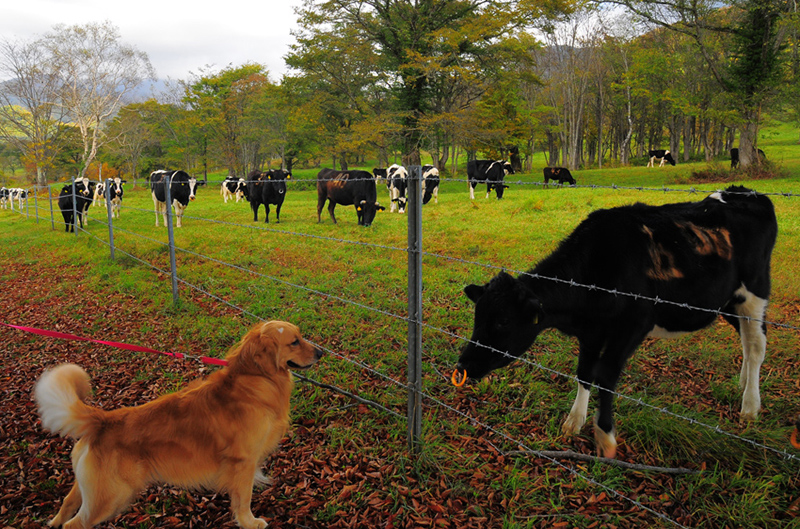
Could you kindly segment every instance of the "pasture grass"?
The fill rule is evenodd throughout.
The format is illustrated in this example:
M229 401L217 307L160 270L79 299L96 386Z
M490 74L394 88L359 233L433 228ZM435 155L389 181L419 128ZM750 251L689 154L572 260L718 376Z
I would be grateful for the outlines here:
M466 284L487 282L502 267L512 271L527 270L549 253L591 211L639 201L655 204L700 199L701 194L613 189L541 187L537 173L511 176L505 200L485 200L481 188L470 202L465 182L443 179L438 204L423 207L424 370L424 392L483 423L479 426L428 399L425 403L424 438L418 455L407 454L405 422L311 385L301 384L293 401L294 416L326 425L325 444L359 458L382 458L389 446L397 469L374 484L392 499L395 512L411 514L416 508L401 488L443 484L453 495L468 497L474 517L491 517L499 527L546 527L565 520L571 527L589 527L598 520L610 525L630 523L627 500L599 501L591 516L582 513L586 497L603 493L597 482L672 518L686 512L680 523L705 527L788 527L797 520L789 509L797 497L799 463L695 424L701 422L781 451L791 451L787 441L792 421L800 411L797 330L771 327L762 378L762 416L755 424L738 424L740 348L735 332L724 322L676 340L647 340L636 353L620 379L618 391L634 400L617 399L617 425L621 459L660 466L704 469L697 475L672 477L634 472L597 464L563 463L589 481L534 455L504 456L497 452L520 449L593 451L590 424L575 438L563 438L559 427L576 394L575 383L566 376L575 373L577 342L554 331L545 332L525 357L553 372L520 361L478 383L456 390L447 381L463 341L447 333L469 337L472 323L472 305L461 292ZM187 286L181 283L182 301L173 306L169 277L120 252L125 251L166 271L170 267L164 227L155 228L150 196L143 188L126 190L125 205L115 233L116 261L108 259L107 226L93 220L78 238L43 219L38 223L17 214L0 211L0 240L7 241L2 258L28 264L43 259L64 263L64 277L81 264L96 270L90 281L74 280L111 298L118 292L155 311L162 327L201 337L208 349L192 353L222 356L254 321L229 306L240 307L262 319L282 319L298 323L308 338L333 352L310 373L313 378L357 394L404 415L406 406L406 215L381 213L369 230L357 226L353 207L336 206L339 224L334 226L325 210L317 224L315 191L301 181L313 180L316 170L299 171L290 185L280 220L254 223L247 203L222 203L216 183L200 190L175 234L179 277L216 298L186 296ZM773 197L779 221L779 235L773 256L773 291L768 320L796 327L800 324L800 286L796 264L800 241L800 198ZM661 187L714 190L715 185L683 183L702 163L679 164L674 168L633 167L573 172L580 186ZM785 170L784 178L742 183L763 192L800 193L800 149L789 127L762 130L762 148ZM334 494L316 515L318 520L334 519L341 506ZM63 289L41 291L57 313ZM669 524L648 514L643 516L650 526L668 528ZM185 381L169 379L161 385L172 391ZM363 363L396 383L345 359ZM109 361L124 361L127 353L115 353ZM386 187L379 187L379 199L387 201Z

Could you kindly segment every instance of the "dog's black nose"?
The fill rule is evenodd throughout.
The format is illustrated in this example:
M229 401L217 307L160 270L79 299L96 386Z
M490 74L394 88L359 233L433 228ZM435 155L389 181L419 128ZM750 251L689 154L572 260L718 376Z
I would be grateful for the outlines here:
M324 351L316 347L314 351L316 360L318 360L324 355Z

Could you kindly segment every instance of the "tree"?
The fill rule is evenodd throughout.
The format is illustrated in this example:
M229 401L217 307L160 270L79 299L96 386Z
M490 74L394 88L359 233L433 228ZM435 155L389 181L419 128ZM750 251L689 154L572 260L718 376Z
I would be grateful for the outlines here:
M756 143L762 106L773 92L780 70L780 55L782 35L778 31L778 20L790 5L782 0L744 0L719 3L711 0L700 0L689 2L681 0L602 0L609 3L623 6L651 25L663 27L690 37L695 43L716 81L718 88L730 96L729 101L738 111L740 122L740 140L739 149L740 163L743 167L758 161L756 154ZM716 37L722 37L729 41L723 50L715 49Z
M568 9L567 1L536 2L529 0L495 1L487 0L364 0L357 2L346 0L305 0L303 8L299 10L301 31L297 35L298 41L306 44L297 54L312 53L316 43L337 34L346 33L363 49L370 49L378 63L376 71L385 72L395 97L397 114L402 126L403 148L408 158L405 163L420 163L419 150L423 135L419 122L432 111L432 71L455 71L468 72L481 82L489 74L504 65L497 62L496 46L516 31L547 16L554 16Z
M121 42L118 29L109 22L70 26L58 25L38 43L45 48L48 54L48 67L53 69L60 77L60 89L57 102L80 132L82 151L78 176L82 177L97 154L99 148L112 139L106 133L104 126L127 101L146 78L154 78L154 71L146 54Z
M52 168L59 153L59 137L63 130L62 123L66 109L57 104L61 80L59 73L46 50L37 40L29 43L4 41L0 45L0 70L5 81L0 84L0 137L20 151L26 160L35 167L37 185L47 185L47 170Z

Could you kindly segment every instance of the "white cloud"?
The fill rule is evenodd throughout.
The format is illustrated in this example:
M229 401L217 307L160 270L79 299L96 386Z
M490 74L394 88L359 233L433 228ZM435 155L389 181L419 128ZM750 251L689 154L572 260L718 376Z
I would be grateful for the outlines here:
M134 46L147 54L159 78L187 79L189 72L196 72L208 65L213 65L216 69L251 62L266 65L273 80L278 80L286 70L283 58L294 39L289 33L297 25L292 6L300 4L300 0L257 2L245 0L228 0L168 1L143 0L124 2L89 0L27 0L18 2L4 2L0 10L0 37L4 39L28 39L46 34L57 24L83 24L108 20L118 28L123 42Z

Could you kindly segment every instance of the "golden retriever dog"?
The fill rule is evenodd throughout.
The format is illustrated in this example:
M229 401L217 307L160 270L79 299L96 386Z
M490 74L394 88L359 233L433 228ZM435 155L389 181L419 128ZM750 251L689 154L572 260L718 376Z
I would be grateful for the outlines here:
M84 401L90 392L89 377L83 369L73 364L64 364L44 372L37 383L34 393L44 429L78 439L71 454L76 480L58 513L48 524L54 527L63 526L68 529L89 528L121 512L150 484L162 483L189 488L205 488L230 494L232 514L239 526L248 529L263 529L267 524L263 519L254 517L250 506L254 485L269 482L259 469L265 458L276 449L289 427L290 395L293 383L289 369L310 368L322 355L321 351L302 338L296 326L288 322L272 321L255 325L227 355L227 366L175 393L165 395L144 405L107 411L87 405Z

